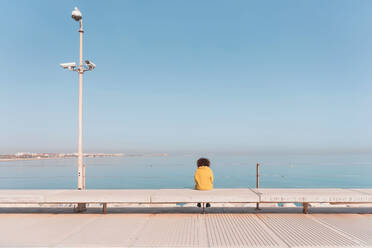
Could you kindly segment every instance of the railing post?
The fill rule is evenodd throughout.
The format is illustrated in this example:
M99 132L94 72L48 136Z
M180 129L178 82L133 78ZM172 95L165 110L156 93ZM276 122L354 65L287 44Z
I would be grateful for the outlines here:
M259 175L259 169L260 163L257 163L256 166L256 189L260 188L259 187L259 178L260 180ZM259 205L259 203L256 203L256 210L260 210Z

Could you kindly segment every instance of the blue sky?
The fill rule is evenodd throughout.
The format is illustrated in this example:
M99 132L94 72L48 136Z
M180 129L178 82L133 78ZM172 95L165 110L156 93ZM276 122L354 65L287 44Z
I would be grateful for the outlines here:
M1 59L0 64L0 153L23 151L71 152L77 149L77 109L78 81L77 74L62 69L58 63L78 61L78 24L70 18L73 7L78 6L83 14L85 28L84 58L93 60L97 65L96 71L85 73L84 84L84 147L86 152L163 152L176 153L201 152L247 153L258 152L295 153L372 152L372 2L367 0L259 1L79 1L1 0L0 28L3 34L0 40Z

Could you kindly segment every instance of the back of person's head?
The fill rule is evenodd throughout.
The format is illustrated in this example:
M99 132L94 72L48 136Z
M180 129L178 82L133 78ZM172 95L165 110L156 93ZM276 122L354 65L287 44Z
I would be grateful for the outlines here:
M198 167L205 166L209 167L210 165L210 161L206 158L201 158L197 160L197 165Z

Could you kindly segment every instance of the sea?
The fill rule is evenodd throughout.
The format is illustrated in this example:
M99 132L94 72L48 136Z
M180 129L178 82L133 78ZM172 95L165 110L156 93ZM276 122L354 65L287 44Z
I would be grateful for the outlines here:
M300 155L212 155L205 156L211 160L211 167L214 173L214 187L219 188L233 188L256 187L256 163L260 162L260 187L295 188L372 188L372 154ZM86 189L151 189L174 188L194 188L194 174L196 167L196 160L201 156L193 155L170 155L168 156L146 156L85 158L86 170ZM75 189L77 185L77 158L71 159L55 159L16 161L0 161L0 189Z

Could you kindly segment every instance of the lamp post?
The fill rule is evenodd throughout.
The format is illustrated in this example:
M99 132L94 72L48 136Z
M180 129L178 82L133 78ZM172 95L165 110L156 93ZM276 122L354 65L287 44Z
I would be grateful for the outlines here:
M82 190L85 189L85 170L83 162L83 137L82 133L83 123L82 124L83 118L83 111L82 107L83 103L83 76L84 72L92 70L96 67L95 64L90 61L86 60L84 66L83 61L83 35L84 31L83 29L82 14L76 6L72 13L72 18L80 24L80 27L78 31L80 35L80 40L79 63L78 68L75 62L60 64L64 69L68 69L72 71L78 72L79 78L79 90L78 113L78 190Z

